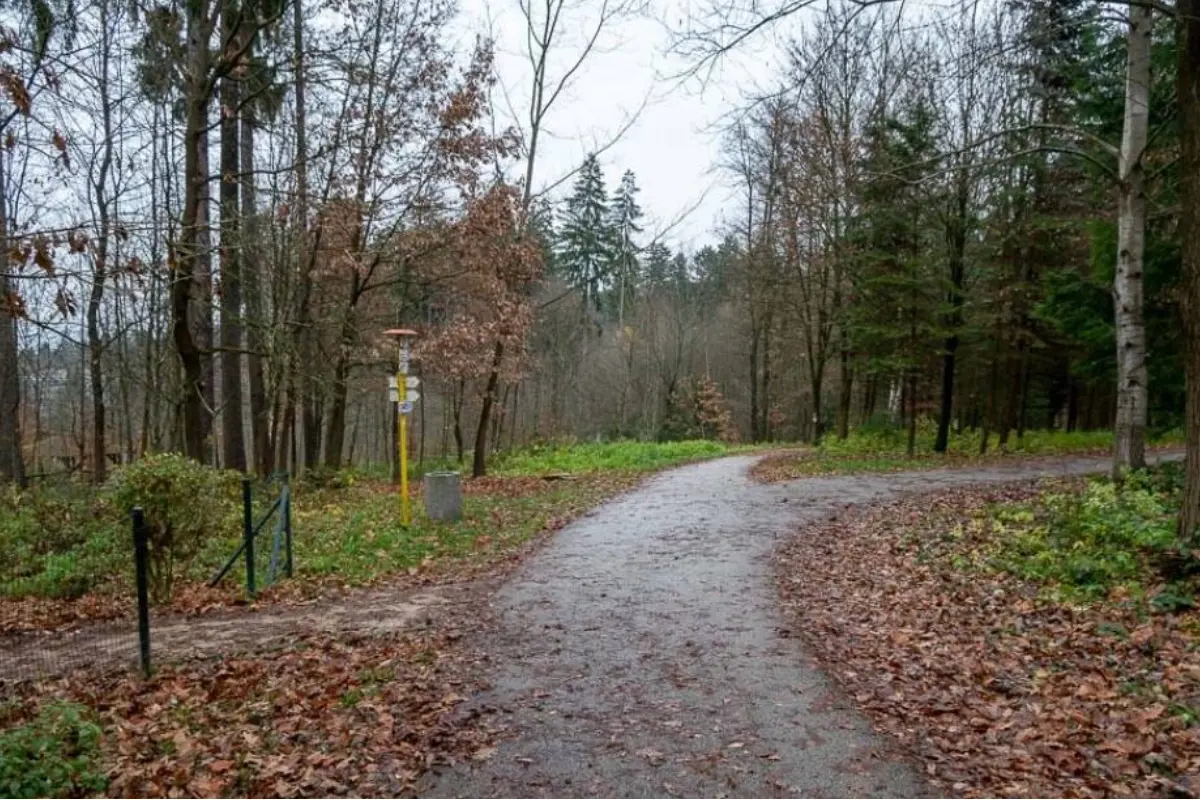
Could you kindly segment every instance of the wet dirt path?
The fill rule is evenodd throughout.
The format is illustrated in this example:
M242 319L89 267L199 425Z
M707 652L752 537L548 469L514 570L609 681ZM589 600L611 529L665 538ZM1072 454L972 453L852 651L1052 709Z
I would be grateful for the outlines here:
M219 611L203 615L151 614L151 657L154 664L236 655L285 648L305 635L374 636L391 634L419 624L426 624L461 601L449 589L407 590L386 587L356 592L349 597L285 606ZM56 631L0 634L0 689L7 680L48 678L81 670L97 672L136 669L140 652L135 619L131 617ZM458 588L459 595L470 594Z
M471 701L476 708L497 709L491 721L504 731L498 747L434 776L424 789L429 795L469 797L508 796L915 796L927 791L916 769L882 739L825 678L790 634L777 608L770 557L777 542L805 524L828 519L850 506L884 501L909 492L1106 470L1108 458L1074 458L1036 464L891 474L810 478L777 485L757 485L746 475L756 456L706 462L665 473L563 529L494 596L492 629L473 644L486 655L491 690Z

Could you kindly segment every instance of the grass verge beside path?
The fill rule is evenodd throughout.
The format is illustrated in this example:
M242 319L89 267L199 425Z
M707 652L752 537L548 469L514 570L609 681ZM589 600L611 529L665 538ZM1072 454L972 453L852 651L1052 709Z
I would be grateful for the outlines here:
M799 635L875 724L913 750L937 792L977 796L1194 796L1200 788L1200 614L1194 609L1195 562L1171 550L1170 522L1177 482L1171 467L1134 478L1121 491L1104 481L1061 480L1032 485L946 491L874 508L797 535L778 555L777 572L782 599Z
M621 442L540 448L499 459L495 476L463 480L464 514L461 523L434 523L425 518L419 482L414 483L413 525L400 526L398 495L394 485L351 472L320 476L320 480L296 482L293 506L296 578L261 591L256 604L286 603L389 581L425 584L467 578L513 559L532 540L629 488L653 471L732 452L730 447L714 442ZM0 574L0 632L54 628L86 620L107 619L133 613L128 522L108 498L80 494L92 490L77 486L71 493L50 489L9 501L15 509L29 509L0 523L0 565L22 578L5 583ZM210 590L205 582L240 543L240 509L231 499L214 507L210 533L198 555L182 568L169 606L176 612L193 613L243 604L243 567L240 561L219 586ZM270 546L259 546L259 577L265 575Z
M752 470L752 477L759 482L770 483L822 475L893 472L958 467L1069 455L1106 454L1111 452L1112 434L1108 431L1086 431L1069 433L1058 431L1029 431L1020 439L1013 439L1005 452L995 449L984 455L979 454L979 433L952 436L947 454L933 453L933 434L928 425L923 425L918 438L916 452L911 458L906 453L907 438L899 431L877 432L854 432L844 441L829 436L820 446L772 454L759 461ZM1182 441L1177 435L1170 433L1151 442L1150 447L1169 447Z

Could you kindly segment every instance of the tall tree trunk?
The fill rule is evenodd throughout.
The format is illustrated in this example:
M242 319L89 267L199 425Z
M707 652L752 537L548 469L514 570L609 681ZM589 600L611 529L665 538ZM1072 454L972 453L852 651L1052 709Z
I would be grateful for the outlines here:
M462 424L462 415L465 402L465 382L460 378L453 405L453 430L456 448L456 460L461 465L464 460L464 449L465 445Z
M853 377L852 363L849 351L844 342L844 333L843 338L843 344L840 355L840 389L837 425L837 436L840 440L844 440L848 437L849 425L852 403Z
M342 323L339 340L338 355L335 360L330 393L327 402L327 415L325 421L323 449L323 459L325 466L335 469L342 467L342 454L345 435L350 356L356 337L356 303L360 295L360 282L356 273L351 279L350 296L351 300Z
M769 315L763 331L762 366L762 387L760 395L760 406L759 410L761 419L760 425L761 441L770 441L772 436L770 413L771 364L770 357L770 328L771 320Z
M293 380L296 372L289 364L285 364L285 385L281 391L282 396L279 408L280 412L276 419L274 458L277 468L293 471L297 468L297 455L293 446L293 433L296 421L296 395Z
M751 332L751 340L749 366L750 378L750 433L752 442L758 442L762 440L759 424L759 373L758 369L759 353L759 343L760 333L758 327L754 324L752 315Z
M1003 392L1003 401L997 427L998 431L998 446L1003 450L1007 449L1010 433L1015 425L1016 408L1020 390L1020 373L1021 355L1024 345L1023 341L1017 341L1017 355L1015 359L1011 352L1007 353L1004 359L1004 370L1007 376L1004 387L999 390Z
M917 377L915 371L909 378L909 386L908 390L909 402L908 430L907 453L908 457L912 458L915 454L917 411Z
M304 35L303 0L293 0L293 88L295 112L296 212L297 237L296 258L298 277L296 308L293 325L293 345L295 357L291 361L292 404L300 406L301 425L304 435L303 467L314 468L318 459L321 415L318 388L306 371L312 367L314 358L311 325L311 303L313 256L316 246L315 238L308 225L309 209L306 110L306 69Z
M256 180L254 174L254 132L256 123L253 98L242 107L240 138L241 198L242 261L240 265L245 304L246 324L244 328L247 357L251 439L255 469L260 476L267 477L274 469L274 451L271 440L271 428L266 396L263 353L265 344L262 332L265 323L261 276L262 262L256 204Z
M951 420L953 415L953 398L955 381L956 361L956 355L959 343L959 338L957 334L952 334L944 340L941 389L941 398L937 434L934 448L935 452L942 453L947 452Z
M492 415L492 423L491 432L489 437L491 444L492 453L499 452L504 429L504 425L508 412L507 408L511 385L506 383L498 405L498 411Z
M211 345L211 339L205 340L204 317L211 312L203 307L203 278L201 273L208 258L207 216L208 178L206 149L208 120L211 28L207 18L207 3L196 2L188 7L188 76L185 94L184 171L184 205L180 229L181 239L174 261L171 289L172 329L173 339L183 372L183 395L181 399L182 434L184 453L191 458L204 462L210 417L204 402L211 387L206 386L204 345ZM193 284L200 286L200 302L193 302ZM206 331L211 336L211 325Z
M473 477L483 477L486 473L488 425L497 390L500 369L503 361L504 347L503 342L497 341L494 347L491 367L482 401L479 422L476 433L472 473Z
M813 401L813 409L811 417L812 430L811 435L811 442L818 445L822 436L822 428L824 420L822 412L823 376L823 370L819 366L814 368L810 375Z
M350 427L349 444L347 449L346 462L349 466L354 464L354 455L357 442L362 406L362 402L356 402L353 417Z
M878 375L871 374L867 379L865 388L863 394L863 401L861 411L861 422L865 423L870 421L874 417L877 398Z
M514 388L513 395L513 402L510 426L509 427L509 451L516 449L517 435L519 424L519 404L521 383L517 383Z
M1030 374L1031 368L1030 364L1031 358L1031 350L1027 347L1022 355L1019 388L1019 401L1016 428L1018 442L1023 438L1027 424L1030 385L1031 381Z
M213 254L211 208L211 168L209 152L209 108L211 97L205 99L204 126L200 133L198 174L204 177L198 189L196 264L193 281L191 303L194 309L192 316L193 332L201 364L202 373L200 422L202 431L201 460L211 465L216 465L216 448L213 433L214 413L217 408L215 374L213 283Z
M92 438L93 462L92 479L95 484L103 483L107 476L107 421L104 391L104 373L103 364L104 346L101 336L99 318L106 282L111 219L108 181L113 159L113 144L112 105L109 76L110 52L108 48L102 48L98 80L101 105L101 116L104 138L98 170L91 187L98 219L98 234L93 253L93 274L87 309L87 344L90 356L90 375L93 419ZM100 28L107 34L109 30L109 1L100 4Z
M1066 430L1068 433L1073 432L1077 429L1078 419L1078 400L1079 392L1078 381L1074 378L1070 378L1068 386L1066 425Z
M418 471L423 470L425 460L426 438L427 424L426 409L429 404L429 398L424 402L417 402L419 423L418 452Z
M1119 163L1118 248L1117 270L1113 285L1118 369L1116 418L1114 434L1113 477L1119 480L1127 470L1145 467L1144 441L1148 410L1146 344L1143 314L1143 289L1145 202L1144 151L1147 143L1149 108L1151 9L1133 3L1129 8L1129 24L1124 123Z
M346 416L346 401L348 389L348 377L349 369L345 358L339 357L335 365L330 397L326 405L327 413L324 424L323 462L326 467L337 469L342 466L342 451L345 438Z
M1178 32L1177 101L1179 117L1180 155L1179 169L1181 188L1180 217L1182 240L1183 279L1181 308L1186 339L1186 474L1179 519L1179 536L1185 542L1192 545L1200 518L1200 0L1178 0Z
M221 410L224 468L245 472L247 467L243 427L241 351L242 347L241 268L241 250L243 243L240 232L238 107L240 91L237 79L232 71L221 78L219 93L220 117L220 182L219 195L220 217L220 262L221 284L220 302L221 322L220 332L222 383ZM240 45L236 29L236 19L239 13L233 0L222 0L221 27L220 39L236 50Z
M21 398L16 317L13 309L4 302L12 293L8 262L9 246L8 235L7 182L0 157L0 482L11 482L24 487L26 480L20 428L20 412Z
M946 321L949 332L944 341L940 408L937 435L934 448L935 452L945 453L948 447L950 425L953 414L953 401L955 385L956 357L959 344L959 329L962 324L962 310L964 299L965 261L967 214L967 189L960 183L956 201L955 216L951 224L948 239L950 252L949 263L949 310Z

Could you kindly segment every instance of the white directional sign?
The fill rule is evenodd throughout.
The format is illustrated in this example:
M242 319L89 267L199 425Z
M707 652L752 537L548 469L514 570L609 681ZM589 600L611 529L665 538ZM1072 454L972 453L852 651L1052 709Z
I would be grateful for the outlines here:
M414 390L421 384L419 378L415 376L405 376L405 405L409 410L402 413L410 413L412 404L420 398L420 393ZM399 402L398 392L395 377L387 377L388 396L390 402Z

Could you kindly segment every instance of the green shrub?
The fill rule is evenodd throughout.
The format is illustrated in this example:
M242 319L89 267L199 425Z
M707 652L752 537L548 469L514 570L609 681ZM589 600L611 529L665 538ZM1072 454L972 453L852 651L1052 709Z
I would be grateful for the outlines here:
M1081 494L1045 494L1037 504L1005 504L992 509L990 519L998 550L993 561L1000 567L1028 579L1052 583L1072 592L1093 596L1103 595L1116 585L1136 582L1146 574L1151 557L1174 544L1174 517L1167 497L1146 487L1149 478L1142 474L1119 488L1107 480L1091 482Z
M102 792L108 784L99 762L101 730L91 719L87 709L74 703L56 702L47 705L29 722L0 732L0 796L15 798L58 797L80 796Z
M144 512L149 538L149 571L151 595L156 603L169 603L175 578L186 573L192 561L210 539L217 537L226 538L236 529L236 498L240 477L236 472L216 470L177 454L156 454L144 458L120 470L111 480L112 499L115 505L126 511L140 505Z

